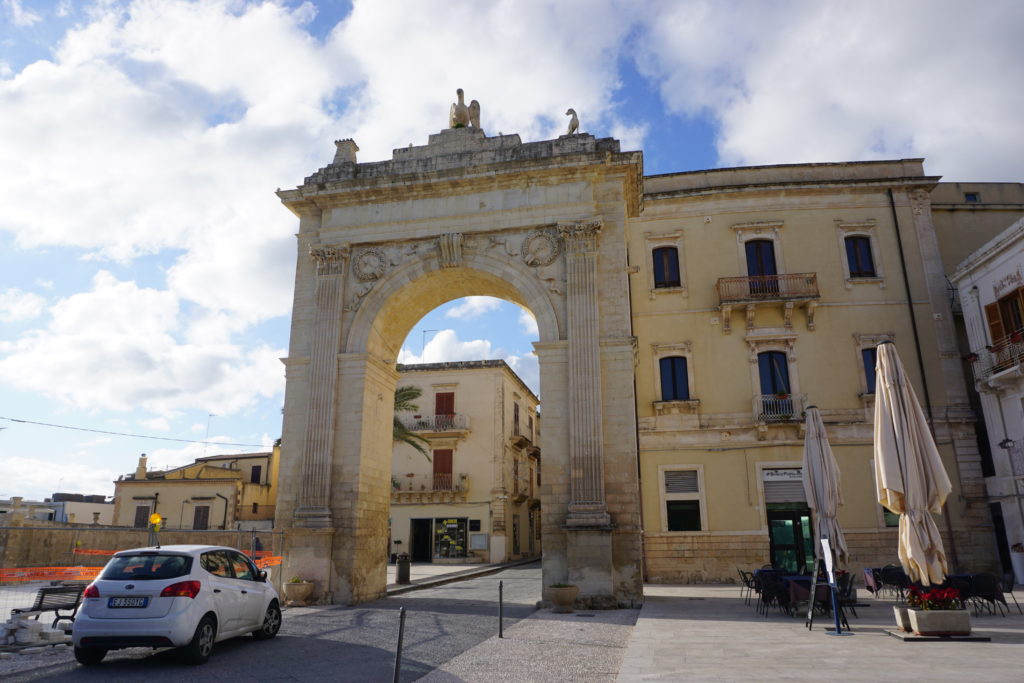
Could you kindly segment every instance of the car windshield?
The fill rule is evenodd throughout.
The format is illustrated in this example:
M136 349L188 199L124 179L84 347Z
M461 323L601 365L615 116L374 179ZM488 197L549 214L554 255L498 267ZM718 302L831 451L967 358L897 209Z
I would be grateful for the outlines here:
M116 556L105 567L100 578L104 580L158 580L175 578L187 575L191 572L192 558L187 556L155 553Z

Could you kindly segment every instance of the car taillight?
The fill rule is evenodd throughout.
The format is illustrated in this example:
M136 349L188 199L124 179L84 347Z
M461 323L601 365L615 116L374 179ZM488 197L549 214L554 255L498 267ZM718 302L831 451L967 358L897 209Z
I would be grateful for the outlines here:
M83 597L88 598L100 598L100 593L97 586L95 584L91 584L86 587L83 593Z
M199 592L201 586L200 581L190 580L172 584L164 588L159 596L164 597L186 597L194 599Z

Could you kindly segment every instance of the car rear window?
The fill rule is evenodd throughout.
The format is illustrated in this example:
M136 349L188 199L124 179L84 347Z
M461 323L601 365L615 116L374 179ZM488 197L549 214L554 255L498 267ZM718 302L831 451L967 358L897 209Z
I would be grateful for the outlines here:
M192 558L187 556L164 554L146 554L116 556L104 568L100 578L104 580L159 580L176 578L187 575L191 572Z

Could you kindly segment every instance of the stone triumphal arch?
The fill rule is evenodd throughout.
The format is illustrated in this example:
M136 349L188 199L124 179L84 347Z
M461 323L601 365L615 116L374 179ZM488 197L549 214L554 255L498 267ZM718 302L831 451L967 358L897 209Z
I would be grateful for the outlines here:
M638 152L621 153L616 140L577 134L526 144L516 135L486 136L476 121L431 135L428 145L395 150L391 161L358 164L353 140L338 141L334 161L279 197L299 218L297 269L287 377L277 524L287 530L286 574L315 579L324 601L357 603L384 593L390 496L391 428L396 358L406 334L423 315L445 302L466 295L491 295L525 306L536 316L544 428L541 436L544 586L566 581L580 585L583 600L596 607L627 603L641 596L641 537L634 392L635 341L631 333L625 230L628 218L640 212L643 156Z

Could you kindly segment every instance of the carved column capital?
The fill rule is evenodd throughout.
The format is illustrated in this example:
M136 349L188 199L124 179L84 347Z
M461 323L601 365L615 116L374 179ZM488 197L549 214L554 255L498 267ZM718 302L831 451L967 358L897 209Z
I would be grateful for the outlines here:
M583 253L597 251L597 240L602 228L602 221L598 219L591 221L571 222L561 222L557 224L557 228L566 245L567 253Z
M316 264L318 276L343 275L345 266L350 250L347 245L341 246L315 247L311 245L309 249L309 254L312 261Z

